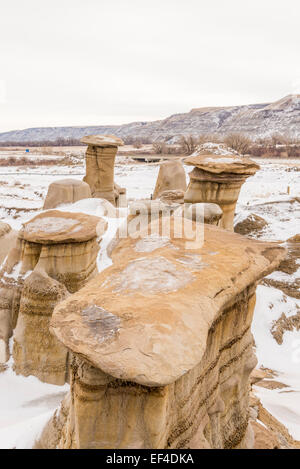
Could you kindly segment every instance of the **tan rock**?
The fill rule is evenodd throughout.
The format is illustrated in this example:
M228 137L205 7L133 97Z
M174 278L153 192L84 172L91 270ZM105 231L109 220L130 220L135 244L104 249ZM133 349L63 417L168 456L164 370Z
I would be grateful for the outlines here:
M19 239L43 245L52 245L70 243L81 243L96 238L98 231L101 236L105 232L107 224L104 220L98 217L88 215L81 213L62 212L57 210L52 210L38 215L28 222L24 224L24 228L19 232Z
M13 247L16 241L17 237L17 231L11 229L10 225L6 223L4 223L0 221L0 266L8 254L9 250Z
M250 375L257 362L253 352L253 340L250 329L255 300L255 288L258 281L277 267L284 254L284 249L272 243L260 243L210 225L204 225L204 244L192 249L186 249L187 239L171 234L168 240L159 238L149 247L147 230L136 239L129 237L121 241L112 253L113 265L101 273L81 290L58 305L52 315L51 328L56 337L74 354L71 370L70 408L60 435L59 448L242 448L252 446L254 436L248 422L249 408ZM171 228L176 224L173 218Z
M79 200L89 198L91 197L91 192L90 188L88 184L82 181L73 179L64 179L53 182L49 186L43 209L52 209L62 204L74 203Z
M223 215L220 226L233 232L233 223L235 208L242 185L248 177L254 175L259 168L257 164L251 160L233 155L222 156L210 154L192 156L184 160L185 164L194 166L194 169L189 173L190 181L188 188L185 194L185 202L190 203L206 202L219 204L223 212Z
M264 408L261 401L258 406L258 417L259 421L265 425L270 433L280 442L280 448L289 449L300 448L300 441L294 440L292 436L289 433L286 427L280 422Z
M268 374L264 371L260 369L254 369L251 374L250 377L251 385L255 384L260 381L269 376L268 375Z
M166 161L161 164L153 195L153 199L157 199L161 196L163 192L173 190L182 190L184 193L186 190L186 175L182 163L178 160L174 161Z
M9 233L11 230L11 228L9 224L5 223L0 221L0 238L1 238L5 235Z
M63 384L67 377L68 369L67 365L68 355L66 349L49 333L49 322L55 305L68 295L82 288L97 272L96 260L99 247L97 239L101 237L106 228L106 222L99 218L77 213L67 213L54 210L40 214L26 224L19 234L16 246L10 253L0 275L1 286L0 291L0 337L5 348L0 361L5 362L8 358L8 340L15 328L14 339L14 368L16 372L26 376L34 375L43 381L55 384Z
M124 189L119 188L114 182L114 169L115 159L118 147L123 144L122 140L112 135L91 135L82 138L80 142L87 144L88 146L86 153L86 174L83 180L90 185L92 197L103 198L109 201L114 205L118 205L118 200L121 193L124 197ZM124 203L121 204L123 207Z
M184 202L184 191L182 190L167 190L162 192L159 198L161 202L168 204L178 203L179 204L183 204Z
M187 209L185 211L185 216L197 222L201 222L207 224L217 225L219 224L223 214L222 210L219 205L211 203L198 203L196 204L192 204L188 205Z
M251 425L254 431L255 436L254 449L279 449L280 447L280 443L276 435L276 434L257 421L253 421L252 420Z

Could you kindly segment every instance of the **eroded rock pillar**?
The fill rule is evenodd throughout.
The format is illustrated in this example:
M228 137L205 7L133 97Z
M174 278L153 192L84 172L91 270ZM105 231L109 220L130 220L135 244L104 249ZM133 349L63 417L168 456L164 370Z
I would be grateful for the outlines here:
M92 198L103 198L115 205L117 205L120 194L124 195L124 189L119 188L114 181L114 169L115 159L118 148L118 146L123 145L123 141L115 136L107 135L92 135L81 138L81 142L88 145L86 153L86 174L83 180L88 183L91 189Z
M101 273L84 288L62 302L55 308L51 321L51 329L56 336L74 355L68 411L64 411L64 423L58 434L53 426L53 441L59 441L59 448L250 448L253 443L253 434L249 426L249 404L250 374L256 364L251 331L251 323L255 301L255 290L257 282L276 268L285 254L284 249L272 243L263 243L245 238L210 225L205 225L204 243L193 249L186 249L185 238L153 239L149 248L147 229L136 240L130 237L121 241L112 253L113 265Z
M193 156L186 159L184 163L195 167L189 174L190 182L186 192L184 200L188 203L197 203L201 202L214 203L219 205L223 211L223 215L219 226L233 232L235 208L241 188L248 177L254 175L259 168L257 164L251 160L233 155L229 155L225 157L211 154L207 155L203 155Z
M84 286L97 272L97 256L99 249L98 240L106 229L106 223L100 218L78 213L69 213L54 210L42 213L27 223L19 233L16 247L11 251L1 272L0 307L0 340L3 340L1 359L3 364L9 358L8 341L14 332L14 343L13 354L15 371L19 374L36 376L43 381L55 384L64 384L67 374L67 350L49 332L49 324L54 307L61 301Z

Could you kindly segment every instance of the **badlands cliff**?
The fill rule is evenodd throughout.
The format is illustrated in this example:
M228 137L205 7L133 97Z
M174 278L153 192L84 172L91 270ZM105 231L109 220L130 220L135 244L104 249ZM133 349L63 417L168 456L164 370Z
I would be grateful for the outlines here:
M252 104L239 106L195 108L186 113L178 113L164 119L151 122L136 122L120 125L109 125L82 127L53 127L33 128L21 130L15 130L0 134L0 142L19 142L48 140L53 141L59 138L66 138L79 139L85 135L92 134L114 134L122 138L129 136L136 138L146 137L158 142L171 137L183 135L216 134L223 135L235 132L242 132L253 138L266 137L276 134L287 134L293 137L300 137L300 95L289 95L273 103Z

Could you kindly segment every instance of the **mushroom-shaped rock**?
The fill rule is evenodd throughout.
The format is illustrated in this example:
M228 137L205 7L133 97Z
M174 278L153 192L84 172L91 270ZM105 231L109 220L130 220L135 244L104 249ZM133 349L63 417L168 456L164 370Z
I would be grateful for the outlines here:
M62 204L67 204L76 202L79 200L89 198L91 197L91 191L89 185L83 181L72 179L64 179L53 182L49 185L48 192L44 204L44 209L52 209Z
M179 160L174 161L166 161L161 164L153 195L153 199L159 198L164 191L179 190L186 191L186 174L182 164Z
M211 154L201 155L192 156L185 159L184 163L195 167L189 174L190 180L188 188L185 194L185 202L190 203L206 202L218 204L222 208L223 214L221 222L221 226L226 229L233 231L233 224L235 207L240 191L242 185L248 177L254 175L260 166L252 160L234 155L223 156Z
M16 231L11 229L10 225L6 223L0 221L0 266L8 254L9 250L13 247L16 241L17 236L17 232Z
M54 306L67 296L83 287L98 272L96 263L99 246L97 238L101 238L106 228L106 222L100 218L78 213L70 213L55 210L44 212L25 224L23 228L19 233L16 246L9 254L0 274L0 337L5 345L5 354L1 355L4 362L8 357L8 340L15 327L14 338L14 367L16 372L25 375L34 375L46 382L57 384L63 384L67 377L67 350L49 333L49 323Z
M112 135L91 135L82 137L81 142L88 145L86 153L86 174L83 180L88 183L93 197L106 199L114 205L118 205L119 194L124 194L124 189L120 190L117 187L114 182L114 164L118 146L123 145L123 141L119 138Z
M277 267L286 250L273 243L264 243L246 238L211 225L204 225L204 242L191 249L187 248L187 239L183 237L151 238L146 231L137 238L129 237L121 241L112 253L113 265L98 275L81 290L59 304L52 315L51 330L56 336L74 355L75 362L72 368L70 409L58 448L243 448L248 440L248 409L250 374L257 362L252 350L253 340L250 329L255 300L255 288L258 281Z

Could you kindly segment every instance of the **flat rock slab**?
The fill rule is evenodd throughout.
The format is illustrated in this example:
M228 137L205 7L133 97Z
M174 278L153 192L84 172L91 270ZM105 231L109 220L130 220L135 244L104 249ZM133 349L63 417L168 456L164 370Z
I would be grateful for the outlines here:
M113 265L101 273L82 289L57 306L53 313L51 325L52 331L67 348L76 353L97 368L114 377L148 386L160 386L172 383L199 363L206 349L206 341L210 327L224 308L233 304L238 294L275 269L285 254L285 250L274 243L263 243L208 225L203 225L205 242L191 249L186 245L186 239L173 236L153 239L146 243L143 233L137 238L129 237L120 241L112 253ZM201 227L192 222L195 230ZM171 229L175 222L171 220Z
M113 135L90 135L88 136L84 136L80 141L85 144L95 146L104 147L115 146L115 147L124 145L123 141L119 138Z
M203 155L190 156L184 160L184 164L190 165L208 172L215 173L227 173L240 174L251 175L255 174L258 169L260 169L259 165L250 159L243 157L239 157L235 155L230 155L224 156L211 154Z
M63 212L56 210L52 210L40 214L28 222L24 224L22 229L19 234L19 238L35 243L42 244L73 243L85 242L98 236L102 236L106 229L107 224L102 218L88 215L81 213L75 213Z

